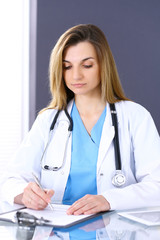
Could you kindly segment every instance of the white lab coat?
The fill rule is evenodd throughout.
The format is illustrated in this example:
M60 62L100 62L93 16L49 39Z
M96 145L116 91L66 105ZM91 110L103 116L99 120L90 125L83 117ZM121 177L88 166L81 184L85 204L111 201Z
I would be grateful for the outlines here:
M154 206L160 206L160 139L154 123L148 111L138 104L128 101L120 101L116 106L118 118L121 158L122 162L122 169L126 177L126 184L121 188L117 188L112 185L111 181L115 168L115 161L113 140L114 136L114 128L112 122L109 106L107 102L107 112L102 132L97 163L97 190L98 194L102 194L109 202L112 209L118 209L116 210ZM1 192L3 199L12 203L15 196L21 193L29 181L33 181L31 173L34 172L39 177L44 188L54 189L55 193L52 199L54 201L62 201L70 169L71 157L71 147L72 135L68 138L68 128L69 122L64 112L61 112L56 123L50 143L47 152L44 157L44 164L55 166L62 166L64 156L64 166L57 172L42 170L40 161L46 144L48 140L50 126L56 113L56 110L47 110L38 116L31 130L23 142L11 164L7 169L7 173L3 176ZM70 113L72 107L73 101L68 104L68 112ZM66 154L63 154L66 145Z

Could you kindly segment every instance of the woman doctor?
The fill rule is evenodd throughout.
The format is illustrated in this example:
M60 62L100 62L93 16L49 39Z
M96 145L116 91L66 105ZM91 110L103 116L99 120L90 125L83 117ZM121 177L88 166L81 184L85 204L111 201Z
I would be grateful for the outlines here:
M59 39L51 54L50 63L50 88L52 95L52 100L47 108L42 111L38 116L30 132L23 142L3 180L2 191L3 198L11 203L23 204L27 207L35 209L42 209L46 207L49 202L60 202L72 204L68 211L68 214L89 214L112 209L125 209L143 207L156 206L160 205L160 139L157 131L149 112L141 106L131 101L125 97L119 79L115 63L110 49L106 39L102 31L96 26L89 24L83 24L74 27L65 32ZM121 167L125 180L123 185L118 187L114 185L112 180L115 173L115 154L113 141L115 134L115 130L113 126L109 103L115 103L117 113L119 138L121 159ZM32 171L36 174L40 180L42 185L46 189L45 194L34 181L32 177ZM51 124L58 110L61 110L54 124L54 129L50 131ZM65 108L72 120L69 120L64 110Z

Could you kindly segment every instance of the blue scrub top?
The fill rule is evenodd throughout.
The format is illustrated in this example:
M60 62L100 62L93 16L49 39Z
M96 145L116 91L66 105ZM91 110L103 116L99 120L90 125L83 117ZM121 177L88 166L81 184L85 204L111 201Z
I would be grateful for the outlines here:
M97 193L96 174L97 166L97 162L99 147L101 136L103 126L106 114L106 107L104 110L99 119L92 129L91 132L91 137L88 133L83 123L78 111L75 102L72 108L71 115L73 122L72 140L71 159L71 165L70 172L66 186L63 198L63 204L71 204L82 197L87 194L91 194L96 195Z

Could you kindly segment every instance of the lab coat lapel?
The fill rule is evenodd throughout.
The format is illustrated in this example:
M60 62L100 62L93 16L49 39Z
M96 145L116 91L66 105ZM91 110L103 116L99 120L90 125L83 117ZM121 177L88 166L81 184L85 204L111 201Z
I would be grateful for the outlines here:
M107 112L105 121L103 127L101 138L100 144L98 157L97 168L99 169L100 166L106 155L111 143L112 143L115 133L114 126L112 126L112 122L110 110L109 104L107 102Z

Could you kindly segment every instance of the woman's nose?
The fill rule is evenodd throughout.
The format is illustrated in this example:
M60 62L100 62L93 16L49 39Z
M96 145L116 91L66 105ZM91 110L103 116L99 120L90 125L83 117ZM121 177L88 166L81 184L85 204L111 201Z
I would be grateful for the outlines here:
M80 68L78 67L77 67L73 69L73 79L76 80L80 80L82 77L82 72Z

